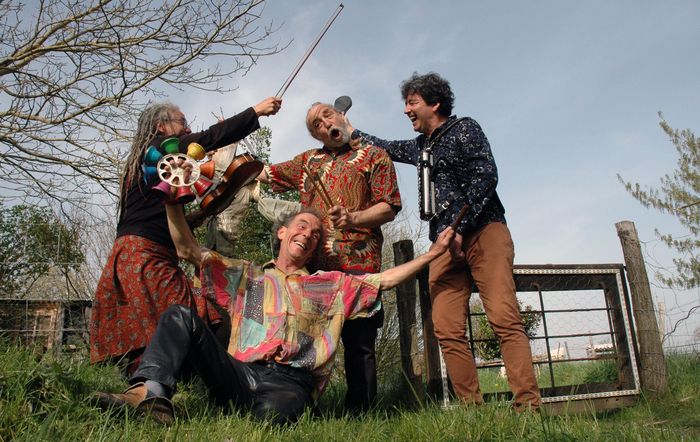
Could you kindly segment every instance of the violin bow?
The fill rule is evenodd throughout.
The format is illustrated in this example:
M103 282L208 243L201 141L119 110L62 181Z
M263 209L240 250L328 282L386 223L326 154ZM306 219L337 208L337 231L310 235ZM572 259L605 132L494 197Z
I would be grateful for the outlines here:
M329 209L335 205L327 190L324 185L319 176L316 172L311 171L308 165L303 165L304 170L310 179L312 184L320 196L324 203L327 207Z
M312 44L307 50L282 86L274 96L281 98L284 94L300 70L325 34L344 7L344 6L341 2L336 10Z

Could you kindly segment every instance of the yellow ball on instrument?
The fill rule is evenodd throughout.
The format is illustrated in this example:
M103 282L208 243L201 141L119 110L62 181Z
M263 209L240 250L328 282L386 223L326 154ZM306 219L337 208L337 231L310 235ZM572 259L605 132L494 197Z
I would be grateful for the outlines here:
M199 144L195 142L193 142L188 145L187 151L187 155L193 158L198 161L204 158L205 154L205 151L203 147Z

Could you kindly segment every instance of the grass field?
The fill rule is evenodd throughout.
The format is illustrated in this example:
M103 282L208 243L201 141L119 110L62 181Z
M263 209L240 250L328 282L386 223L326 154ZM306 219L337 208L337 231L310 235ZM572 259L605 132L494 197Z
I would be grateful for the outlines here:
M492 403L478 407L455 407L446 411L432 404L415 411L402 408L396 398L402 394L395 386L383 386L381 393L382 402L376 411L357 417L342 415L342 386L332 386L319 403L317 410L308 412L297 424L287 427L275 427L254 421L247 415L226 414L209 404L200 384L189 384L180 389L174 400L178 417L176 424L170 427L161 427L150 419L129 415L114 416L92 407L87 399L95 390L122 391L126 385L114 367L91 366L79 358L36 352L0 344L0 441L20 440L43 441L109 440L260 441L292 440L297 441L355 441L394 440L405 441L520 440L640 440L700 440L700 361L697 354L669 356L670 392L662 398L641 397L635 406L613 412L556 417L539 414L515 414L506 403Z

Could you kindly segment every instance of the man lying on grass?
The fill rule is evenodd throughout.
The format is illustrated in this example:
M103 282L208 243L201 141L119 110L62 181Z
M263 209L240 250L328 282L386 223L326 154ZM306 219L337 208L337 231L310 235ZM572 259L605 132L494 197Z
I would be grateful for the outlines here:
M231 334L227 351L195 312L183 306L172 306L161 316L156 330L131 381L131 387L121 394L96 393L95 399L102 408L124 408L150 415L161 423L170 423L175 419L171 399L179 372L186 366L194 369L201 377L218 405L231 405L238 409L250 410L255 417L279 423L295 421L323 390L328 381L344 321L351 318L369 316L379 310L378 291L389 289L408 279L447 250L454 235L452 228L445 229L427 253L409 262L377 274L351 275L339 271L308 273L305 266L315 252L323 234L321 220L315 212L303 209L281 221L275 235L280 243L277 258L260 267L247 261L227 259L214 252L200 248L186 223L181 206L167 206L169 228L179 256L200 267L203 294L228 309L231 317Z

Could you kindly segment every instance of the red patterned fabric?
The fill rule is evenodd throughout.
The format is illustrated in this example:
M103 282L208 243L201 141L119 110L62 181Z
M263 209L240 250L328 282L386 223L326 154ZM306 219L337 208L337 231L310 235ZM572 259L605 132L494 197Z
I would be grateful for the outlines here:
M139 236L127 235L116 239L110 256L99 280L93 303L90 327L90 354L92 363L114 358L119 358L130 352L144 348L149 342L161 313L171 305L180 304L196 309L199 315L206 321L219 317L214 310L207 307L205 299L193 289L189 280L178 264L178 260L174 250Z
M363 142L334 154L323 148L310 150L298 155L289 161L270 166L270 174L273 192L282 192L295 189L300 190L300 201L303 206L317 209L324 216L330 208L326 206L302 167L306 165L313 173L317 173L335 203L345 207L351 212L365 209L381 202L387 202L397 213L401 208L401 200L394 167L386 151ZM380 227L370 228L356 228L348 230L335 231L325 215L324 224L329 234L315 265L317 269L370 273L378 272L381 268L381 251L383 239Z

